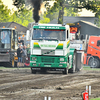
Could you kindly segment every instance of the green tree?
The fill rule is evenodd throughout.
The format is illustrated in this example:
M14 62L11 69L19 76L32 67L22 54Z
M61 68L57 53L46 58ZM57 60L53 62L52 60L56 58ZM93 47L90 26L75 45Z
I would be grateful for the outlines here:
M25 0L13 0L13 4L17 7L18 10L13 13L12 18L13 21L18 23L24 26L28 26L29 23L33 22L32 13L32 9L27 9L29 8L25 7Z
M49 20L57 19L59 15L59 10L60 12L61 7L59 7L59 4L55 3L54 4L51 8L47 8L46 16L49 18L51 19ZM75 11L75 9L71 7L65 7L63 10L63 16L78 16L77 11ZM62 18L62 20L63 20L63 19Z
M49 23L50 22L50 18L46 17L46 13L42 16L44 17L40 20L40 23L43 23L41 24L45 23Z
M78 11L78 9L86 8L88 10L92 10L90 11L96 12L98 8L96 4L98 2L95 0L56 0L56 1L51 9L49 9L52 13L54 11L55 13L56 8L59 9L58 19L58 23L62 23L63 21L64 9L67 8L65 9L73 8L73 10L76 14Z
M90 10L97 13L95 14L97 15L99 11L98 9L100 8L98 6L100 5L100 1L98 0L55 0L55 2L52 8L49 6L48 5L47 10L53 13L54 12L56 12L56 10L59 10L58 19L58 23L62 23L63 21L63 17L65 8L70 9L68 8L73 8L74 10L74 12L78 12L78 9L87 8L85 9ZM25 2L25 0L24 0L20 1L22 0L13 0L16 1L17 4L20 5L20 3L25 4ZM42 1L46 1L48 0L44 0ZM48 1L52 1L54 0L50 0ZM24 1L23 3L22 1L23 1Z
M32 11L31 10L23 9L23 11L17 12L19 11L15 11L11 17L11 20L20 24L27 27L29 23L33 22L32 15Z
M6 22L10 21L11 10L9 9L8 8L8 7L4 5L2 1L0 0L0 22Z

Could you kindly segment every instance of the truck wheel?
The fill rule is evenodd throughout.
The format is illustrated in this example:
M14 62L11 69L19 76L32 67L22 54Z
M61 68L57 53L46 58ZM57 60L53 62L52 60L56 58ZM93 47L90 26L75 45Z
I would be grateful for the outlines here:
M96 58L92 59L94 58L90 58L89 62L89 66L92 68L96 68L100 67L100 64L99 59Z
M66 74L67 76L68 72L68 68L65 68L63 72L63 74Z
M32 74L36 74L36 70L33 70L31 67L31 72Z
M76 52L74 52L72 64L72 68L70 69L69 70L70 73L75 73L76 69L76 59L77 57Z

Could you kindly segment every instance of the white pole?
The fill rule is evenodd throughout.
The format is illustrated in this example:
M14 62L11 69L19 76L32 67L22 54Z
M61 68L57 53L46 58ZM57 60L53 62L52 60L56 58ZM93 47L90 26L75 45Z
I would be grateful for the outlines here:
M89 86L89 95L91 95L91 86Z
M47 97L44 97L44 100L47 100Z
M88 86L86 86L86 92L88 92Z
M51 97L48 97L48 100L51 100Z

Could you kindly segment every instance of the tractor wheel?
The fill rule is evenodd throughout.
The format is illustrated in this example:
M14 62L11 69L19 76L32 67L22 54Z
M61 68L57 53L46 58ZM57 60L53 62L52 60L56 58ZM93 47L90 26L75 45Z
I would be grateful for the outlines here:
M75 73L77 64L76 63L76 59L77 57L76 52L74 52L72 64L72 68L70 69L69 70L70 73Z
M96 68L100 67L100 60L97 58L92 59L94 58L90 58L89 62L89 66L92 68Z

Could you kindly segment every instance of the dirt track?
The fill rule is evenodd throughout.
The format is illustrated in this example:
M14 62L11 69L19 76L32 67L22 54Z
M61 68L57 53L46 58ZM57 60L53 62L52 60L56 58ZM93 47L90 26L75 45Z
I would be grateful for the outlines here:
M41 74L39 73L35 74L31 74L31 70L29 69L19 69L19 70L15 68L16 69L6 69L0 70L0 100L44 100L45 95L46 96L50 96L51 98L51 100L82 100L81 96L81 92L85 90L86 85L91 85L92 89L92 96L91 94L90 98L100 97L100 71L85 71L83 70L80 72L72 74L70 73L67 75L63 75L63 74L59 72L57 73L53 72L49 72L45 74Z

